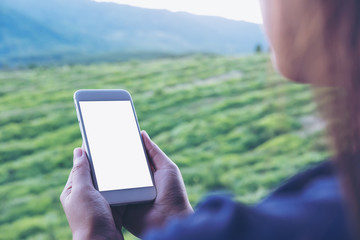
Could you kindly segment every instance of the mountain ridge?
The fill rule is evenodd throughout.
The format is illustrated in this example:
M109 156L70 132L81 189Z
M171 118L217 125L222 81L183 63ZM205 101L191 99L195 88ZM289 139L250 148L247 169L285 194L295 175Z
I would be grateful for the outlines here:
M0 50L3 54L0 58L0 64L21 62L21 56L26 56L27 60L40 55L52 57L55 53L65 54L69 60L72 55L93 55L117 52L127 54L131 53L152 52L175 54L182 54L200 52L219 54L241 54L253 52L255 45L259 44L266 48L267 44L259 25L212 16L199 16L184 12L172 12L165 10L155 10L104 2L95 2L87 0L47 0L2 0L1 6L3 18L0 17L2 25L0 32ZM14 47L14 42L19 44ZM25 27L28 31L23 31ZM21 49L22 44L25 48Z

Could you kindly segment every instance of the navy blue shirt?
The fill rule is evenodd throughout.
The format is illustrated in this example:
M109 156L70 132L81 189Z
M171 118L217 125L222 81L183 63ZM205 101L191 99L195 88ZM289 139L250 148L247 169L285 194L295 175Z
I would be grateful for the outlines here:
M343 197L340 190L340 184L332 166L331 162L325 162L316 167L299 174L289 180L258 204L250 207L234 201L231 197L223 195L208 196L198 205L196 211L191 215L183 219L173 219L162 229L153 229L146 234L144 240L197 240L201 239L214 240L233 239L250 240L265 239L288 240L292 239L301 240L333 240L346 240L350 238L347 216Z

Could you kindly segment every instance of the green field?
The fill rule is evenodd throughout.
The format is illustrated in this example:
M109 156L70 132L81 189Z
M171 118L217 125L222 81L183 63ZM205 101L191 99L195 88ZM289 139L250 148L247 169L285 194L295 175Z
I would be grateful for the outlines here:
M178 165L183 175L191 202L194 206L206 192L223 189L233 192L239 200L250 204L259 200L283 180L300 170L327 158L329 154L323 140L323 131L312 127L317 121L315 113L316 105L312 101L309 87L288 82L273 71L268 55L256 55L245 57L198 56L150 61L139 61L81 66L69 66L0 72L0 239L71 239L71 234L59 200L60 195L72 165L72 150L82 143L72 98L75 90L90 88L124 88L132 93L140 125Z

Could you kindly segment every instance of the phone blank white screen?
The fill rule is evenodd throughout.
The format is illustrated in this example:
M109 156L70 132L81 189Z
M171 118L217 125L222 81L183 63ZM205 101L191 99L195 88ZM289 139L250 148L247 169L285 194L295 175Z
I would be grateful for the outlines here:
M143 147L141 141L131 103L130 101L79 101L80 107L91 156L98 185L99 191L105 191L153 186Z

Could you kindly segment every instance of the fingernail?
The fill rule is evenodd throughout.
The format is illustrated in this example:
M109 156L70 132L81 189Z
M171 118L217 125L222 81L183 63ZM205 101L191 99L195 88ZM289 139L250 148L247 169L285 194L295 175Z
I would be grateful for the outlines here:
M149 138L150 138L148 134L145 130L143 130L144 134Z
M80 158L83 154L83 150L81 148L78 148L74 149L74 157L75 159Z

